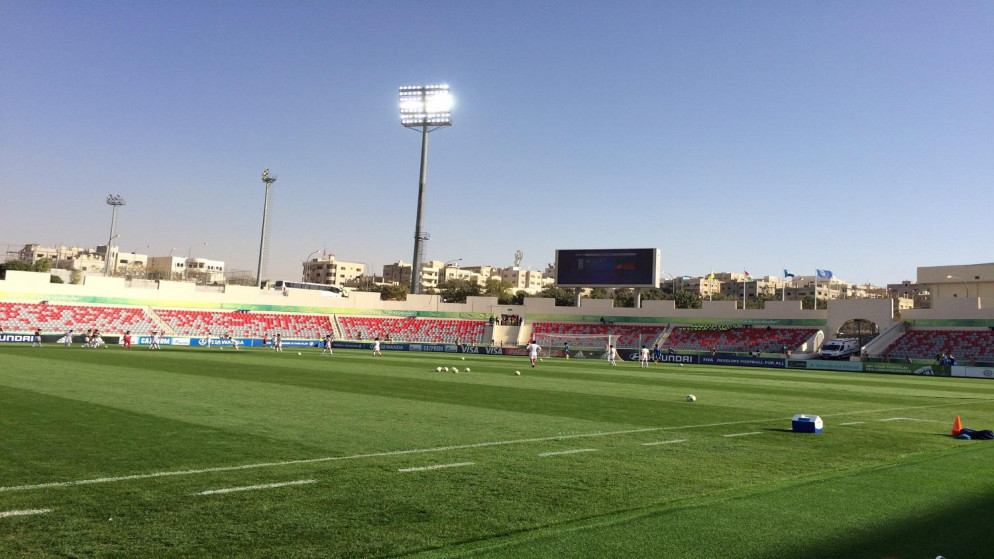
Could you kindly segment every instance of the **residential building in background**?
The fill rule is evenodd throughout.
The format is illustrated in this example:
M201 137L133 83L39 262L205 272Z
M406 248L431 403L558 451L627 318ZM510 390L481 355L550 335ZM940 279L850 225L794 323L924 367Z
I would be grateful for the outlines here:
M365 264L338 260L333 254L319 258L315 258L303 263L302 277L305 282L318 284L343 286L354 283L365 274Z

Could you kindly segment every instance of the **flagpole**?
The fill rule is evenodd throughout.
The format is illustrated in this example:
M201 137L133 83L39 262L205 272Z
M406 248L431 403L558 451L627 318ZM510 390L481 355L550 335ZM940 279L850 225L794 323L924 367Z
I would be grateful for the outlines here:
M743 305L742 309L745 310L746 308L746 284L748 276L747 276L743 278Z

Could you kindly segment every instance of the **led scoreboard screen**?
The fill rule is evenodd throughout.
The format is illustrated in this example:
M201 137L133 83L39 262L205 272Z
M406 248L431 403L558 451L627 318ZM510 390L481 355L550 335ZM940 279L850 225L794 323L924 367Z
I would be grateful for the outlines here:
M625 287L658 287L659 279L659 249L591 249L587 250L556 250L556 286L589 287L602 286Z

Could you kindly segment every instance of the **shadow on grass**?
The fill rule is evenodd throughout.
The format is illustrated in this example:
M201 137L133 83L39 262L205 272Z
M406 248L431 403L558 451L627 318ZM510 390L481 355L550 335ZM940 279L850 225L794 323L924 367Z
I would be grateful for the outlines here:
M854 558L869 558L932 559L940 555L949 559L959 559L989 557L994 553L994 531L989 528L988 520L994 508L994 495L987 494L955 503L897 521L885 528L872 529L865 533L855 534L844 541L827 541L797 548L792 556L816 559Z

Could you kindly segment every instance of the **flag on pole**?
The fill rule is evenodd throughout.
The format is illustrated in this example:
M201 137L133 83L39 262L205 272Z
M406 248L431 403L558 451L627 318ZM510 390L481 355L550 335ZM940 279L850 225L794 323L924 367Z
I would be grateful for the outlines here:
M753 279L750 275L748 271L744 271L744 273L745 277L743 281L753 281Z
M789 277L790 278L794 278L795 276L795 274L791 272L787 269L784 269L784 277L785 279Z
M715 277L713 270L712 270L710 274L705 278L712 281Z
M817 277L823 279L833 279L833 274L831 270L816 269Z

